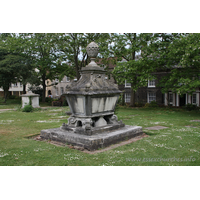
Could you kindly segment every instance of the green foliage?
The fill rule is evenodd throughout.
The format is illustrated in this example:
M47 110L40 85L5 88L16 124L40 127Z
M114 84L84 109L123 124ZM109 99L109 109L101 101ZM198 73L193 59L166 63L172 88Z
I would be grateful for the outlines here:
M124 106L125 104L124 94L122 92L122 95L121 93L117 102L117 104Z
M188 93L192 94L196 89L196 88L200 87L200 79L199 81L200 73L200 33L190 34L173 34L161 33L159 34L154 34L149 45L144 48L144 52L142 60L146 62L146 65L148 65L154 69L154 72L158 71L161 72L167 72L163 78L159 81L158 87L162 87L162 92L164 93L170 90L175 93L182 94Z
M67 63L61 65L66 66L63 69L59 79L61 80L64 76L65 75L72 78L74 77L75 75L78 80L80 77L80 73L78 72L82 69L81 68L86 66L90 61L88 56L87 55L86 48L89 43L93 41L94 41L98 44L100 48L99 55L100 58L108 58L110 54L109 50L109 46L111 43L110 34L106 33L69 33L65 34L59 34L59 41L60 41L58 45L62 53L59 62L66 58L67 62Z
M29 55L27 55L24 46L24 41L16 34L0 34L0 87L3 87L4 92L5 96L5 101L6 101L8 94L9 87L11 83L19 82L19 81L24 84L28 83L27 82L27 79L31 77L33 68L32 61Z
M118 84L124 84L126 80L127 83L131 83L131 90L132 88L131 97L131 101L130 106L134 106L135 100L135 96L134 94L136 90L140 87L147 86L148 79L152 78L152 77L151 73L154 72L154 69L149 62L149 64L147 64L145 59L138 58L138 56L144 48L149 42L152 36L152 34L142 33L138 34L134 33L125 33L121 34L114 34L113 36L113 40L114 44L112 48L115 57L117 57L121 59L121 61L118 61L117 65L114 69L112 73Z
M68 106L68 103L66 99L64 99L63 106Z
M11 95L10 94L9 99L16 99L19 98L15 95Z
M42 108L33 108L34 113L35 112L42 111Z
M23 109L22 108L22 112L33 112L34 108L33 109L32 105L25 105Z
M48 97L46 97L45 100L45 102L52 103L53 99L54 98Z
M43 90L44 89L40 87L42 86L38 86L32 85L29 87L29 90L36 94L37 94L41 95L39 96L42 97Z
M156 101L151 101L150 103L146 103L145 106L145 108L150 107L155 107L153 108L158 107L158 105Z
M140 103L136 102L135 105L135 107L143 107L145 105L143 103L139 102Z
M185 109L189 111L193 110L197 110L197 105L191 104L189 103L185 105Z

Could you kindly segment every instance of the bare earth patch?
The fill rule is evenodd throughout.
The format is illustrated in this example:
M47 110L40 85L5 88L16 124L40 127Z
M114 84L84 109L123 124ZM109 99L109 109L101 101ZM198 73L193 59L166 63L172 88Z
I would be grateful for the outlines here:
M0 109L0 112L3 112L15 110L16 109Z
M5 129L5 130L1 128L0 131L0 135L8 135L8 134L12 132L10 131L9 131Z

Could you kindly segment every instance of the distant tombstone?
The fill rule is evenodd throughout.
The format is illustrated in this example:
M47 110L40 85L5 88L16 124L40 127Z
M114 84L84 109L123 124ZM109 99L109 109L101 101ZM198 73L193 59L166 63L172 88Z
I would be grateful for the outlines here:
M31 101L31 105L35 108L41 107L39 105L39 94L35 94L31 92L33 91L30 91L26 94L21 95L22 99L22 108L25 108L23 107L30 104L30 100Z

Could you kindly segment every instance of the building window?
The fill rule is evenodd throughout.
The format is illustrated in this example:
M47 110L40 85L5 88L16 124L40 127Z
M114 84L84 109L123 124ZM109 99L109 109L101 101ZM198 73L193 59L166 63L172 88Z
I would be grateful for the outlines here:
M125 103L130 103L131 98L131 94L129 93L125 93Z
M17 87L18 85L19 84L15 83L14 82L13 87Z
M67 77L66 75L66 82L70 82L70 77Z
M155 79L151 80L148 80L148 87L155 87Z
M56 96L59 96L58 92L58 88L56 88Z
M148 95L148 103L151 103L152 101L156 101L156 93L149 92Z
M197 99L196 96L197 98L196 94L193 94L192 97L192 103L195 104L197 103Z
M61 96L64 92L64 88L62 87L60 88L61 94Z
M130 88L131 87L131 83L127 83L127 81L125 81L125 86L126 88Z
M173 104L173 94L171 93L169 93L169 104Z

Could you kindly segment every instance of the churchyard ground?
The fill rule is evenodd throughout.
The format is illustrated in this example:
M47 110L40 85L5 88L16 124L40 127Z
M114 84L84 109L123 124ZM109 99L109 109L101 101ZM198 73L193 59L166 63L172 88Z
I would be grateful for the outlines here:
M143 127L143 132L149 137L145 137L140 140L99 153L90 154L65 146L57 146L45 141L37 141L29 138L30 136L39 135L41 130L60 127L64 122L66 123L69 116L64 113L70 109L67 107L51 107L30 113L23 112L18 109L19 104L8 103L6 106L0 104L0 109L10 108L15 110L0 110L0 166L104 166L179 166L200 166L200 122L194 120L200 120L200 111L187 111L182 109L172 108L138 108L120 107L117 114L118 118L123 121L126 125L135 125ZM163 126L168 128L157 130L149 130L144 128L153 126Z

